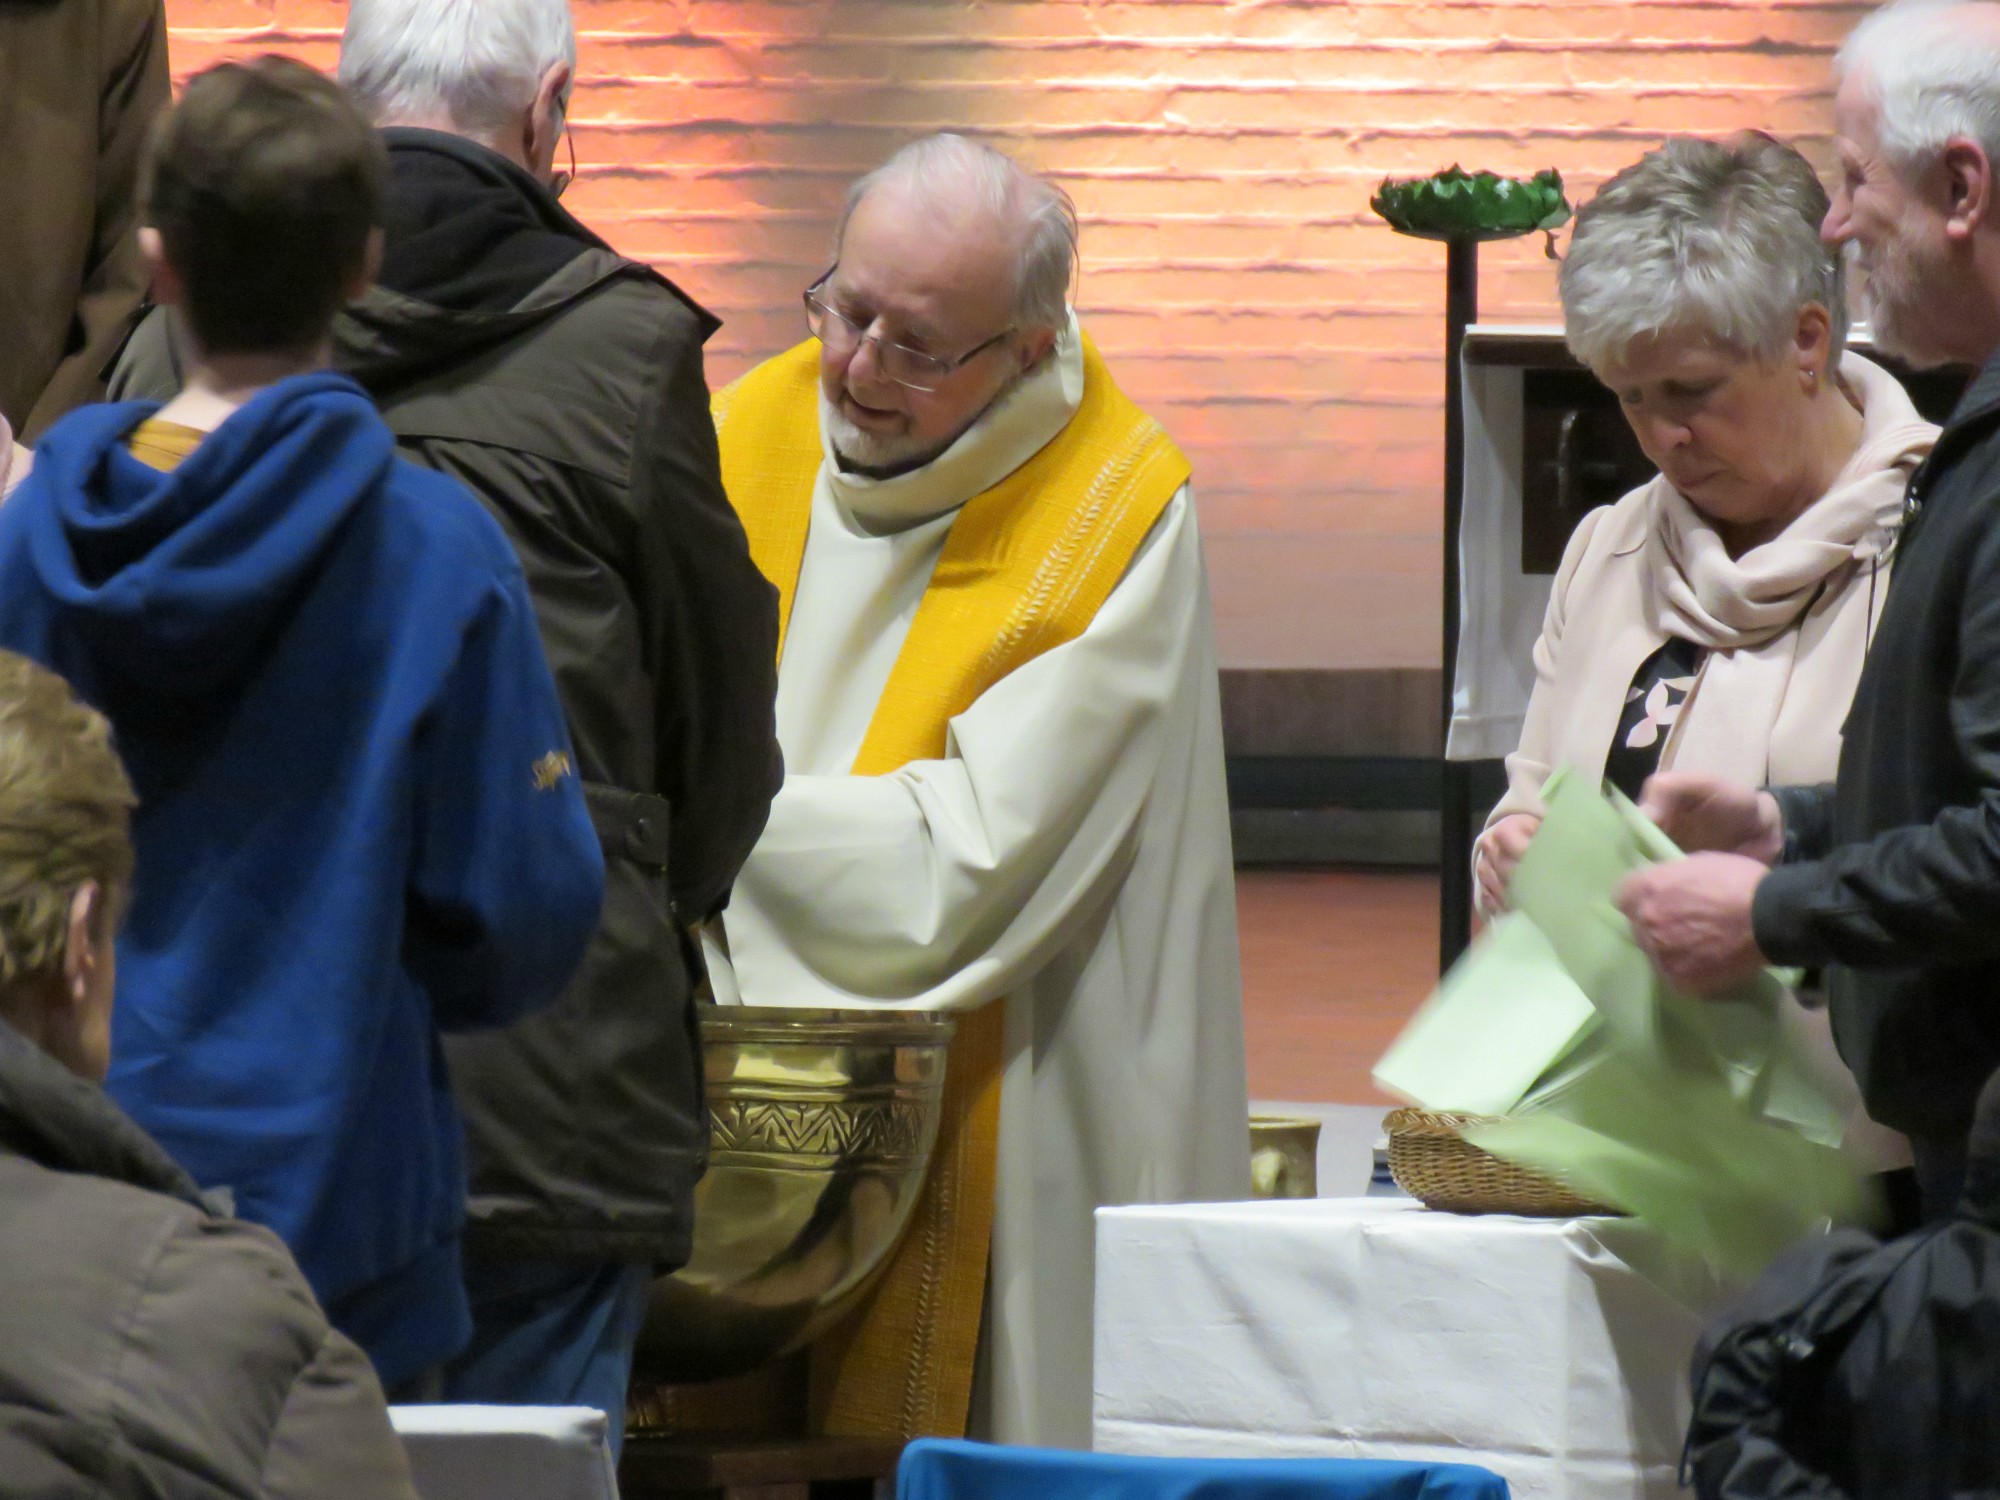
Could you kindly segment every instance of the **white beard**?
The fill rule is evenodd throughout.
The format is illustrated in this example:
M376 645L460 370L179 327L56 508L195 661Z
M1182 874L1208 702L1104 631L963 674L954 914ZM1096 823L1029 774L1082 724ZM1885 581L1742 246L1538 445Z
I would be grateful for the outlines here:
M1864 254L1859 241L1851 241L1843 248L1850 274L1858 270L1864 279L1859 300L1876 348L1919 367L1937 362L1937 355L1928 347L1923 333L1925 288L1932 269L1924 265L1922 249L1901 235L1878 246L1872 255Z
M843 469L882 477L909 472L932 462L1018 388L1029 372L1016 371L1010 374L974 416L963 427L942 442L928 445L907 435L885 436L868 432L844 417L835 401L820 401L822 420L835 455Z
M865 471L906 471L920 467L935 459L955 438L933 448L906 435L883 435L870 432L848 420L831 401L822 404L822 416L833 451L844 469Z

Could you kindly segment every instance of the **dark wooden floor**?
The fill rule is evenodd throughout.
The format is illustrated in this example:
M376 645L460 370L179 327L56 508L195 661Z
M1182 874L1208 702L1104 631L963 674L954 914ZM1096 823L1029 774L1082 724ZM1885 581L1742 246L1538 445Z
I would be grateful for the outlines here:
M1438 884L1435 874L1241 870L1237 878L1250 1094L1253 1099L1368 1104L1385 1098L1369 1079L1370 1068L1436 981Z

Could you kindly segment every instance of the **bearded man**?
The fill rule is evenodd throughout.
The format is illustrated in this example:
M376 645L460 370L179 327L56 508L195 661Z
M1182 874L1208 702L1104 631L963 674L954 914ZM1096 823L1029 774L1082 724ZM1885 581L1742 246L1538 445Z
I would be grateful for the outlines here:
M1893 578L1845 730L1836 784L1765 792L1680 773L1653 778L1643 804L1683 848L1710 851L1632 878L1619 901L1667 980L1697 992L1724 988L1766 963L1827 967L1834 1033L1873 1117L1911 1137L1926 1219L1948 1217L1962 1191L1968 1134L1982 1082L2000 1065L2000 642L2000 211L1993 168L2000 162L2000 4L1905 3L1884 7L1860 25L1840 54L1836 122L1842 176L1822 233L1857 253L1876 342L1919 365L1970 364L1981 368L1909 489Z
M715 400L725 485L782 604L777 723L788 772L767 826L708 941L718 998L758 1005L956 1011L944 1129L912 1231L862 1316L821 1354L831 1431L951 1433L971 1429L1010 1442L1089 1445L1094 1208L1102 1204L1240 1197L1247 1191L1243 1030L1212 624L1186 461L1160 428L1121 394L1065 303L1075 261L1075 215L1066 195L991 149L945 134L916 142L854 187L836 237L835 264L804 293L810 340L751 372Z

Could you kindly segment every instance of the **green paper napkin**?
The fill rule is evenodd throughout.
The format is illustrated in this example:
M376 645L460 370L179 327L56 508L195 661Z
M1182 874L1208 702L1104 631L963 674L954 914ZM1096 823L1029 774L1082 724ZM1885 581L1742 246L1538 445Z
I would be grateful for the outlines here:
M1843 1127L1839 1113L1813 1080L1784 1018L1790 975L1768 971L1720 1000L1681 995L1658 978L1614 902L1621 883L1636 871L1683 856L1627 799L1559 770L1544 787L1545 816L1517 869L1509 893L1514 909L1473 946L1386 1054L1375 1075L1385 1088L1430 1109L1505 1117L1467 1131L1481 1148L1561 1180L1578 1192L1645 1220L1728 1275L1753 1275L1785 1242L1829 1220L1853 1218L1864 1206L1856 1175L1837 1147Z
M1501 1115L1515 1108L1533 1085L1596 1021L1596 1009L1564 970L1550 942L1532 920L1516 912L1500 919L1478 938L1376 1066L1373 1076L1386 1090L1438 1111Z

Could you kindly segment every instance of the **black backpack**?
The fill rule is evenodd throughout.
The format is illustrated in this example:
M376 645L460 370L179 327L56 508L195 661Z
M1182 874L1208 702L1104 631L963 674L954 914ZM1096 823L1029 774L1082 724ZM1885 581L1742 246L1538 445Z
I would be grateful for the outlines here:
M1692 1370L1694 1410L1680 1477L1704 1500L1842 1499L1945 1500L2000 1495L2000 1228L2000 1199L1980 1191L2000 1180L1976 1165L1957 1217L1885 1244L1852 1229L1814 1237L1791 1248L1763 1275L1745 1302L1708 1332Z

